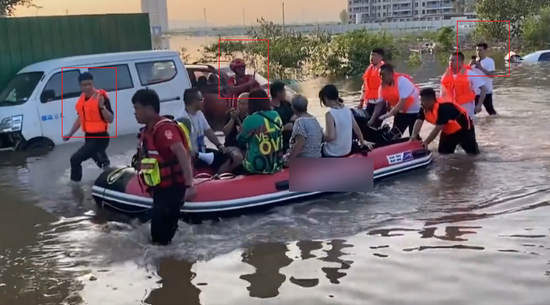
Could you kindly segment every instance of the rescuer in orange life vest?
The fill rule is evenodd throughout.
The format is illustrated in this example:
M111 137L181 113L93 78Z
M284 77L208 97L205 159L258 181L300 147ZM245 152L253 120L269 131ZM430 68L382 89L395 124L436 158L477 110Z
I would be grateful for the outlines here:
M249 93L255 89L260 88L260 84L255 80L255 71L253 75L246 75L246 64L242 59L236 58L231 61L230 66L230 70L236 74L230 77L227 82L229 94L232 96L231 104L230 107L233 108L237 107L238 96L243 93Z
M358 108L362 109L366 107L365 111L369 118L368 125L374 127L380 127L383 121L379 119L380 115L384 114L387 110L385 101L381 101L379 98L379 88L381 84L381 80L379 74L379 68L385 64L383 60L384 56L384 50L380 48L376 48L371 51L370 58L370 64L367 68L363 76L363 81L362 92Z
M401 134L404 134L405 130L409 129L409 137L412 133L412 130L416 121L417 115L420 109L420 105L419 92L417 87L412 81L411 77L407 75L394 72L393 68L390 64L386 64L380 67L380 77L382 81L379 91L379 100L387 102L391 109L387 114L380 116L379 120L384 120L394 115L394 128L398 129Z
M438 152L442 154L451 154L455 152L457 145L461 146L467 154L472 155L480 154L479 148L476 139L473 122L464 108L450 101L443 100L442 98L437 98L435 90L431 88L425 88L420 91L420 96L422 108L419 112L411 137L411 141L418 140L420 131L424 122L427 121L435 126L423 143L426 148L440 133Z
M441 80L441 96L448 100L452 101L463 107L467 112L471 119L475 121L475 114L481 112L481 107L485 100L487 91L485 83L485 77L477 73L468 65L464 65L464 54L460 52L452 53L449 58L449 66Z
M138 163L137 167L139 175L140 183L151 195L153 202L151 213L151 236L153 244L164 245L170 244L177 230L180 212L185 200L193 197L196 191L193 185L193 170L191 162L189 137L177 122L160 116L160 100L158 95L154 90L146 89L139 89L132 98L137 122L145 125L141 132L138 153Z
M70 160L71 168L70 178L72 182L80 182L82 178L82 162L91 158L100 168L104 169L109 168L110 162L106 154L106 150L110 142L108 130L109 123L113 123L114 117L113 112L109 98L104 90L95 90L93 83L93 76L88 71L77 77L83 92L76 104L76 111L78 115L69 133L63 136L63 140L68 141L81 127L85 137L85 144L72 155Z

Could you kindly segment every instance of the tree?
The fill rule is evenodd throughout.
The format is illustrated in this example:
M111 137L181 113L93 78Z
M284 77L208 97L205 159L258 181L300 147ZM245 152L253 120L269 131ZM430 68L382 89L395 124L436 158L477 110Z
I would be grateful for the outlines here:
M435 41L437 44L437 49L441 51L447 51L452 50L454 43L455 45L456 39L455 33L452 27L443 27L438 30L436 34Z
M539 13L543 7L550 7L550 0L478 0L475 5L475 10L479 18L484 21L510 21L510 29L508 29L508 23L500 22L480 22L476 27L476 34L482 37L495 39L503 41L507 41L509 37L518 37L523 33L522 28L525 21L528 17Z
M339 18L341 23L348 23L348 14L346 9L343 9L339 14Z
M525 21L523 29L523 37L527 48L534 50L547 48L550 44L550 7L542 9L539 15L531 16Z
M37 7L33 2L32 0L0 0L0 17L5 16L13 16L14 11L17 6L36 7Z

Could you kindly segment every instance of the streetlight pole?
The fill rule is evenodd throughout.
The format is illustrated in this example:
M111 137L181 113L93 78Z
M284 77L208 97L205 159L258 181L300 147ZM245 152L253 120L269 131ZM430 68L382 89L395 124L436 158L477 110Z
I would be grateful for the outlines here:
M282 2L282 20L283 30L285 27L285 4L286 3Z

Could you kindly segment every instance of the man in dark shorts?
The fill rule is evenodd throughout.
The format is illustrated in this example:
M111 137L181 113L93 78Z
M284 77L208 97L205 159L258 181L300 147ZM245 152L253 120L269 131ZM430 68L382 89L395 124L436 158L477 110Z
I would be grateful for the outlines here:
M411 137L411 141L419 140L419 133L424 122L427 121L435 126L429 135L423 142L426 148L440 134L438 150L439 154L451 154L455 152L457 145L461 146L468 155L476 155L480 153L475 134L474 126L465 109L455 103L438 100L436 93L432 88L424 88L420 92L421 103L422 107L418 114L417 122L416 120Z

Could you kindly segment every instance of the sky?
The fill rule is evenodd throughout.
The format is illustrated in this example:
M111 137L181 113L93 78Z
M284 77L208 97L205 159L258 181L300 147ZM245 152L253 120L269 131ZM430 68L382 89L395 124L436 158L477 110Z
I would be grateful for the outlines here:
M261 17L276 22L282 22L282 1L252 0L206 0L202 1L178 0L168 0L169 20L175 21L179 24L190 24L187 26L199 26L204 23L203 10L206 9L207 21L208 25L243 25L243 8L245 12L245 24L254 24L256 19ZM103 0L84 1L80 0L34 0L36 5L41 7L40 9L19 7L14 14L18 17L32 16L65 15L68 11L69 15L84 14L129 13L140 12L140 0L125 0L121 1ZM334 21L338 21L340 11L346 8L347 0L286 0L285 5L285 22L290 23Z

